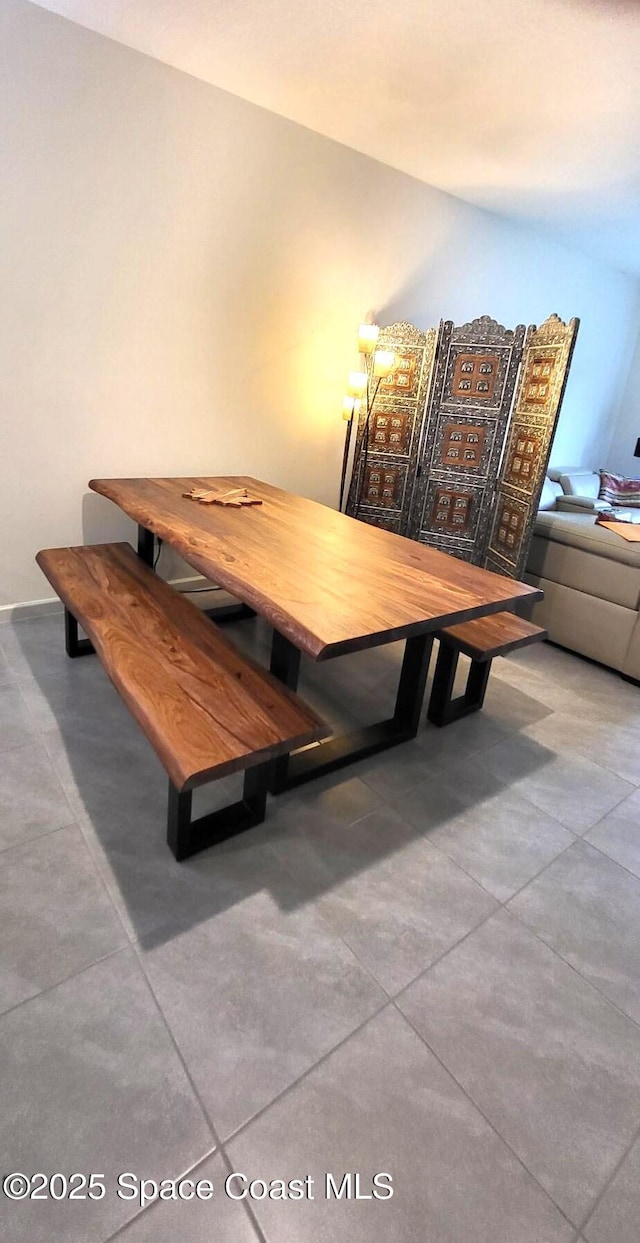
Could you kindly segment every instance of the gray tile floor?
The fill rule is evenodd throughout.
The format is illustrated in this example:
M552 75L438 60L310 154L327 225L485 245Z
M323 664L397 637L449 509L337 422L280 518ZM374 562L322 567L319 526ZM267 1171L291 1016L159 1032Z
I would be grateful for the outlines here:
M179 867L164 844L166 782L163 771L93 658L69 663L64 656L59 615L0 627L0 1167L6 1173L100 1173L108 1190L102 1199L0 1201L1 1237L14 1243L99 1243L115 1237L126 1243L295 1243L638 1243L640 1229L640 692L615 675L547 645L496 663L485 713L440 731L425 725L416 741L272 803L266 825ZM306 671L302 691L333 719L371 719L384 713L397 673L399 650L391 647ZM205 1178L214 1184L213 1200L157 1201L148 1207L117 1195L118 1175L152 1179ZM313 1179L313 1199L229 1199L222 1186L233 1169L255 1179ZM325 1199L325 1176L359 1172L362 1194L378 1172L393 1175L393 1199ZM256 621L234 627L236 641L264 656L269 637ZM237 782L227 780L198 795L203 806L232 798Z

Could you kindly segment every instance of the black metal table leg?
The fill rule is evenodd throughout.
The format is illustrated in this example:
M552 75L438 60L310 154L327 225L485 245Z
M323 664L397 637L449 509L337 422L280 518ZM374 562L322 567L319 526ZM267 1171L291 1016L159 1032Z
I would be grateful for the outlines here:
M153 532L141 525L138 525L138 531L137 552L140 559L147 565L152 568L154 563L155 537Z
M274 629L272 637L270 672L288 688L293 691L297 691L301 659L301 652L287 639ZM270 788L272 793L281 792L288 787L290 755L285 755L274 761L271 774Z
M270 672L282 682L289 690L297 691L301 658L301 652L291 642L274 629L272 637Z
M415 737L418 731L433 643L433 634L423 634L406 639L405 650L398 687L394 720L401 731L409 738Z
M65 645L67 656L71 658L75 658L94 653L95 649L89 638L81 639L78 636L78 624L76 619L66 607L64 611L65 633Z
M192 790L180 791L169 780L169 791L167 843L178 862L262 823L265 817L268 780L270 763L266 762L245 770L242 800L193 820L192 815Z
M271 790L273 794L282 792L415 737L418 731L426 681L434 636L429 633L407 638L393 717L328 739L276 761L273 768ZM300 653L287 639L274 630L271 665L271 672L293 690L297 687Z
M486 693L492 661L490 659L485 661L472 660L464 693L453 700L453 691L459 657L459 650L451 644L440 641L436 667L427 714L430 722L438 727L442 727L482 708Z
M255 610L244 603L240 602L204 610L202 611L218 624L251 618L256 616ZM143 562L151 568L154 569L155 541L154 533L139 524L138 529L138 555Z

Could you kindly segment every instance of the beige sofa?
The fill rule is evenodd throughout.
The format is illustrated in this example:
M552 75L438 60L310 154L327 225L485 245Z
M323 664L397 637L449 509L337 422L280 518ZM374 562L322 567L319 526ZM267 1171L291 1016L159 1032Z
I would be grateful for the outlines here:
M544 589L544 600L534 609L533 620L547 629L551 641L605 664L631 679L640 681L640 543L629 543L614 533L595 524L596 511L607 506L598 500L599 474L583 470L550 470L543 492L527 567L527 581Z

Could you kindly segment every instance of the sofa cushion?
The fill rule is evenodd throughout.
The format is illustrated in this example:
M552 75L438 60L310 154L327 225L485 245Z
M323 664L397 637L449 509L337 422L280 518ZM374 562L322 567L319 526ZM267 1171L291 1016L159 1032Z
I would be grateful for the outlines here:
M608 600L626 608L637 609L640 597L640 544L628 543L613 532L595 524L593 513L565 513L553 511L538 514L528 564L529 571L542 577L604 600Z
M584 550L595 556L603 557L640 569L640 545L629 543L613 532L595 522L595 514L578 512L564 513L555 512L538 514L535 526L536 534L543 535L548 539Z
M600 485L599 494L600 498L614 505L640 508L640 479L626 479L622 476L600 469Z
M570 587L528 573L525 580L544 591L544 600L534 607L532 616L535 623L547 629L551 641L611 667L637 676L640 647L630 656L629 651L632 640L638 629L638 615L635 611L599 598L587 595Z
M560 481L565 494L597 498L600 491L600 473L577 469L561 474Z

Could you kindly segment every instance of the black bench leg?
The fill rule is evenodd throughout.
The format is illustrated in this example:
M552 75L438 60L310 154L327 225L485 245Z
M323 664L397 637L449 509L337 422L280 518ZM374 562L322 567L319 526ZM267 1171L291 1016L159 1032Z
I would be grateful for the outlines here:
M177 861L181 861L201 851L262 823L265 819L268 778L270 763L266 762L245 770L242 800L207 815L192 820L192 790L180 791L169 780L168 828L167 837L168 844Z
M95 649L89 639L79 639L78 634L78 624L76 618L65 608L64 612L65 630L65 646L68 657L75 658L94 653Z
M472 661L464 694L456 699L452 698L459 657L458 649L446 643L440 642L427 716L429 721L437 726L442 727L482 708L486 693L492 661Z

